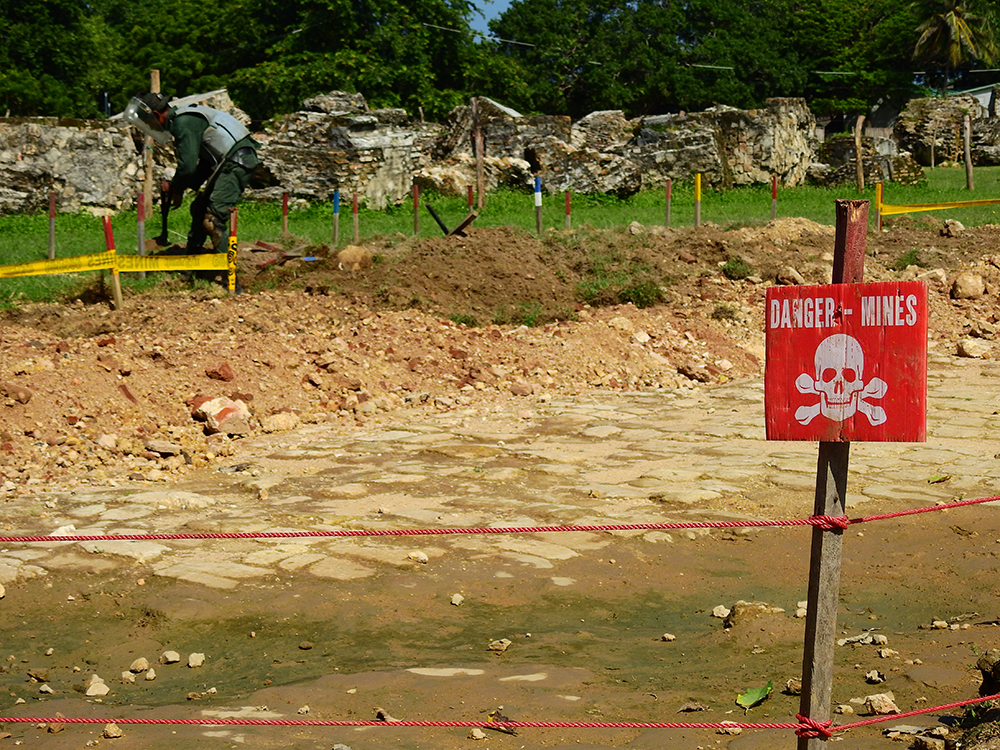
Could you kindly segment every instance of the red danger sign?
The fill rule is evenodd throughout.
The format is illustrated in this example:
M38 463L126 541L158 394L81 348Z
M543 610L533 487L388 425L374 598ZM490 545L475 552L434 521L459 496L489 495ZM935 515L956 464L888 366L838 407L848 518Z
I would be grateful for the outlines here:
M920 442L926 440L927 283L910 281L816 286L770 287L766 297L765 419L767 440Z

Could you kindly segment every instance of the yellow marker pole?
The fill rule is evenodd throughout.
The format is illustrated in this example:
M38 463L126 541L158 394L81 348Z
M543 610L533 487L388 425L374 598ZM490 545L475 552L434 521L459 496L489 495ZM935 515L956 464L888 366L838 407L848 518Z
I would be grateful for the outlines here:
M230 296L236 292L236 268L237 246L237 210L235 207L230 209L230 229L227 252L227 285Z
M113 263L111 270L112 285L115 309L120 310L123 306L123 300L120 281L119 266L118 266L110 217L103 217L103 222L107 251L111 255Z
M877 227L880 232L882 229L882 211L883 189L883 183L879 181L876 185L876 206Z
M694 223L695 227L699 227L701 222L701 174L697 173L695 176L694 199Z

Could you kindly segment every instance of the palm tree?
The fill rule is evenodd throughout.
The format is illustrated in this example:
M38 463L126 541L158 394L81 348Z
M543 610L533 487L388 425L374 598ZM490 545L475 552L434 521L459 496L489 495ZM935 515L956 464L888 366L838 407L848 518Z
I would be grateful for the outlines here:
M913 5L916 15L925 19L916 30L919 35L913 54L913 60L944 68L943 94L946 90L952 71L971 61L993 62L998 57L998 49L990 17L976 12L975 0L926 0Z

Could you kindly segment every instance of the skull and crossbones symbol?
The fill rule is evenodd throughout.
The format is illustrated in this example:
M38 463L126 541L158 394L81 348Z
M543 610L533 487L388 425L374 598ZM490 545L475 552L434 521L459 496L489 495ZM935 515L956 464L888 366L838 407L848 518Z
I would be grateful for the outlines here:
M873 427L879 425L887 420L886 412L882 407L869 403L868 399L882 399L888 388L886 382L876 377L864 384L864 354L861 346L855 338L845 334L834 334L823 340L817 347L814 358L815 376L803 372L795 380L796 387L800 393L819 395L820 399L817 404L800 406L795 413L795 418L801 425L807 425L820 414L834 421L841 422L853 416L857 412L864 414Z

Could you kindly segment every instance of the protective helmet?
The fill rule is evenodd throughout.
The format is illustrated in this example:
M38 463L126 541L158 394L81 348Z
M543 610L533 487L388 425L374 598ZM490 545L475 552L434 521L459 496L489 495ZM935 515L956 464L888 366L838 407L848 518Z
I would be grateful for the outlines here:
M161 144L167 144L173 136L164 130L160 122L159 113L166 111L169 107L167 97L160 93L151 92L138 95L131 99L123 114L124 120Z

